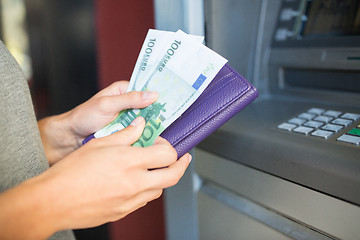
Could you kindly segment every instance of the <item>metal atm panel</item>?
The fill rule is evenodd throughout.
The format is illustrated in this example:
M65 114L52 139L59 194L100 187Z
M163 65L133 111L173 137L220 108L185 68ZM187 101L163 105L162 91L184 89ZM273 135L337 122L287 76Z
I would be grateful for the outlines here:
M249 106L199 145L200 148L217 155L267 173L325 194L360 206L360 145L358 141L360 124L360 3L356 1L321 1L285 0L277 5L271 1L263 1L259 7L260 19L258 24L257 43L251 54L255 54L252 73L247 76L261 91L259 100ZM207 31L216 31L211 26L214 17L209 15ZM215 48L222 43L214 43L211 47ZM265 26L273 26L271 30Z
M279 128L283 124L309 111L324 120L328 114L347 113L359 113L360 94L357 90L359 66L359 43L357 34L331 34L320 36L294 34L294 24L306 16L309 3L319 1L283 0L204 0L206 44L229 60L230 64L255 85L259 91L260 97L200 144L192 153L195 158L180 183L165 192L167 236L170 240L185 239L268 239L359 239L360 233L357 226L360 219L360 199L358 190L360 186L360 173L359 146L335 140L342 134L356 128L357 120L326 138L304 134ZM276 40L277 30L286 27L286 39ZM172 22L172 17L168 16L166 23ZM282 14L289 20L281 21ZM185 7L191 1L183 0ZM307 25L303 23L295 26Z

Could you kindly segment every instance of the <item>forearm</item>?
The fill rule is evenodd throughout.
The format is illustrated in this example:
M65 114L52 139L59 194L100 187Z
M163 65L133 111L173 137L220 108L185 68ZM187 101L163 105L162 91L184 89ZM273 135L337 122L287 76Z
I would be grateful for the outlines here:
M68 116L72 113L68 112L66 113L49 117L43 119L38 122L40 133L46 156L50 165L54 164L54 163L63 158L78 148L81 144L81 140L76 138L76 135L72 133L72 131Z
M52 201L47 197L43 197L46 196L47 185L37 179L31 179L10 190L0 194L0 224L1 228L0 235L0 239L46 239L52 235L57 229L53 215L55 215L50 205Z

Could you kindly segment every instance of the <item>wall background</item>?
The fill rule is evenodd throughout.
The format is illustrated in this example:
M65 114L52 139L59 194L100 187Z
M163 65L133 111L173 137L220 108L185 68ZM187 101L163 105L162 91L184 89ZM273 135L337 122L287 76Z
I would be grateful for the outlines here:
M98 76L99 77L98 84L101 89L118 80L129 80L138 55L149 28L154 28L154 12L153 1L143 0L132 1L120 0L116 1L108 0L97 0L95 4L96 14ZM144 207L117 222L109 224L109 231L110 239L115 240L145 240L161 240L165 239L164 221L163 198L159 199L149 203Z

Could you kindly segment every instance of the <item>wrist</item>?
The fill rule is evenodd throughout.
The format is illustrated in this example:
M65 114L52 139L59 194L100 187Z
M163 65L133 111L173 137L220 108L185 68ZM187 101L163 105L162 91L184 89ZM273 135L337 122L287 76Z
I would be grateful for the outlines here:
M71 126L71 119L70 121L71 112L66 113L49 117L43 119L38 122L40 133L46 156L50 165L51 165L63 158L76 149L81 146L81 140L74 133Z

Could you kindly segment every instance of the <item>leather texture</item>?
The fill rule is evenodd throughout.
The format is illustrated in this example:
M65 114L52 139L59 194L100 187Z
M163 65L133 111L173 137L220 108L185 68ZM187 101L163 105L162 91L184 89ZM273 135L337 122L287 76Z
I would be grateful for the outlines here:
M238 73L230 66L227 63L219 72L209 85L194 103L173 123L160 135L168 140L176 150L179 157L181 157L226 122L232 117L258 97L258 93L255 87L242 76Z
M192 105L174 122L160 135L168 140L176 150L179 157L181 157L222 125L246 106L257 98L258 93L255 87L229 65L225 64L223 68L219 72L204 91ZM83 145L94 138L94 133L83 140Z

